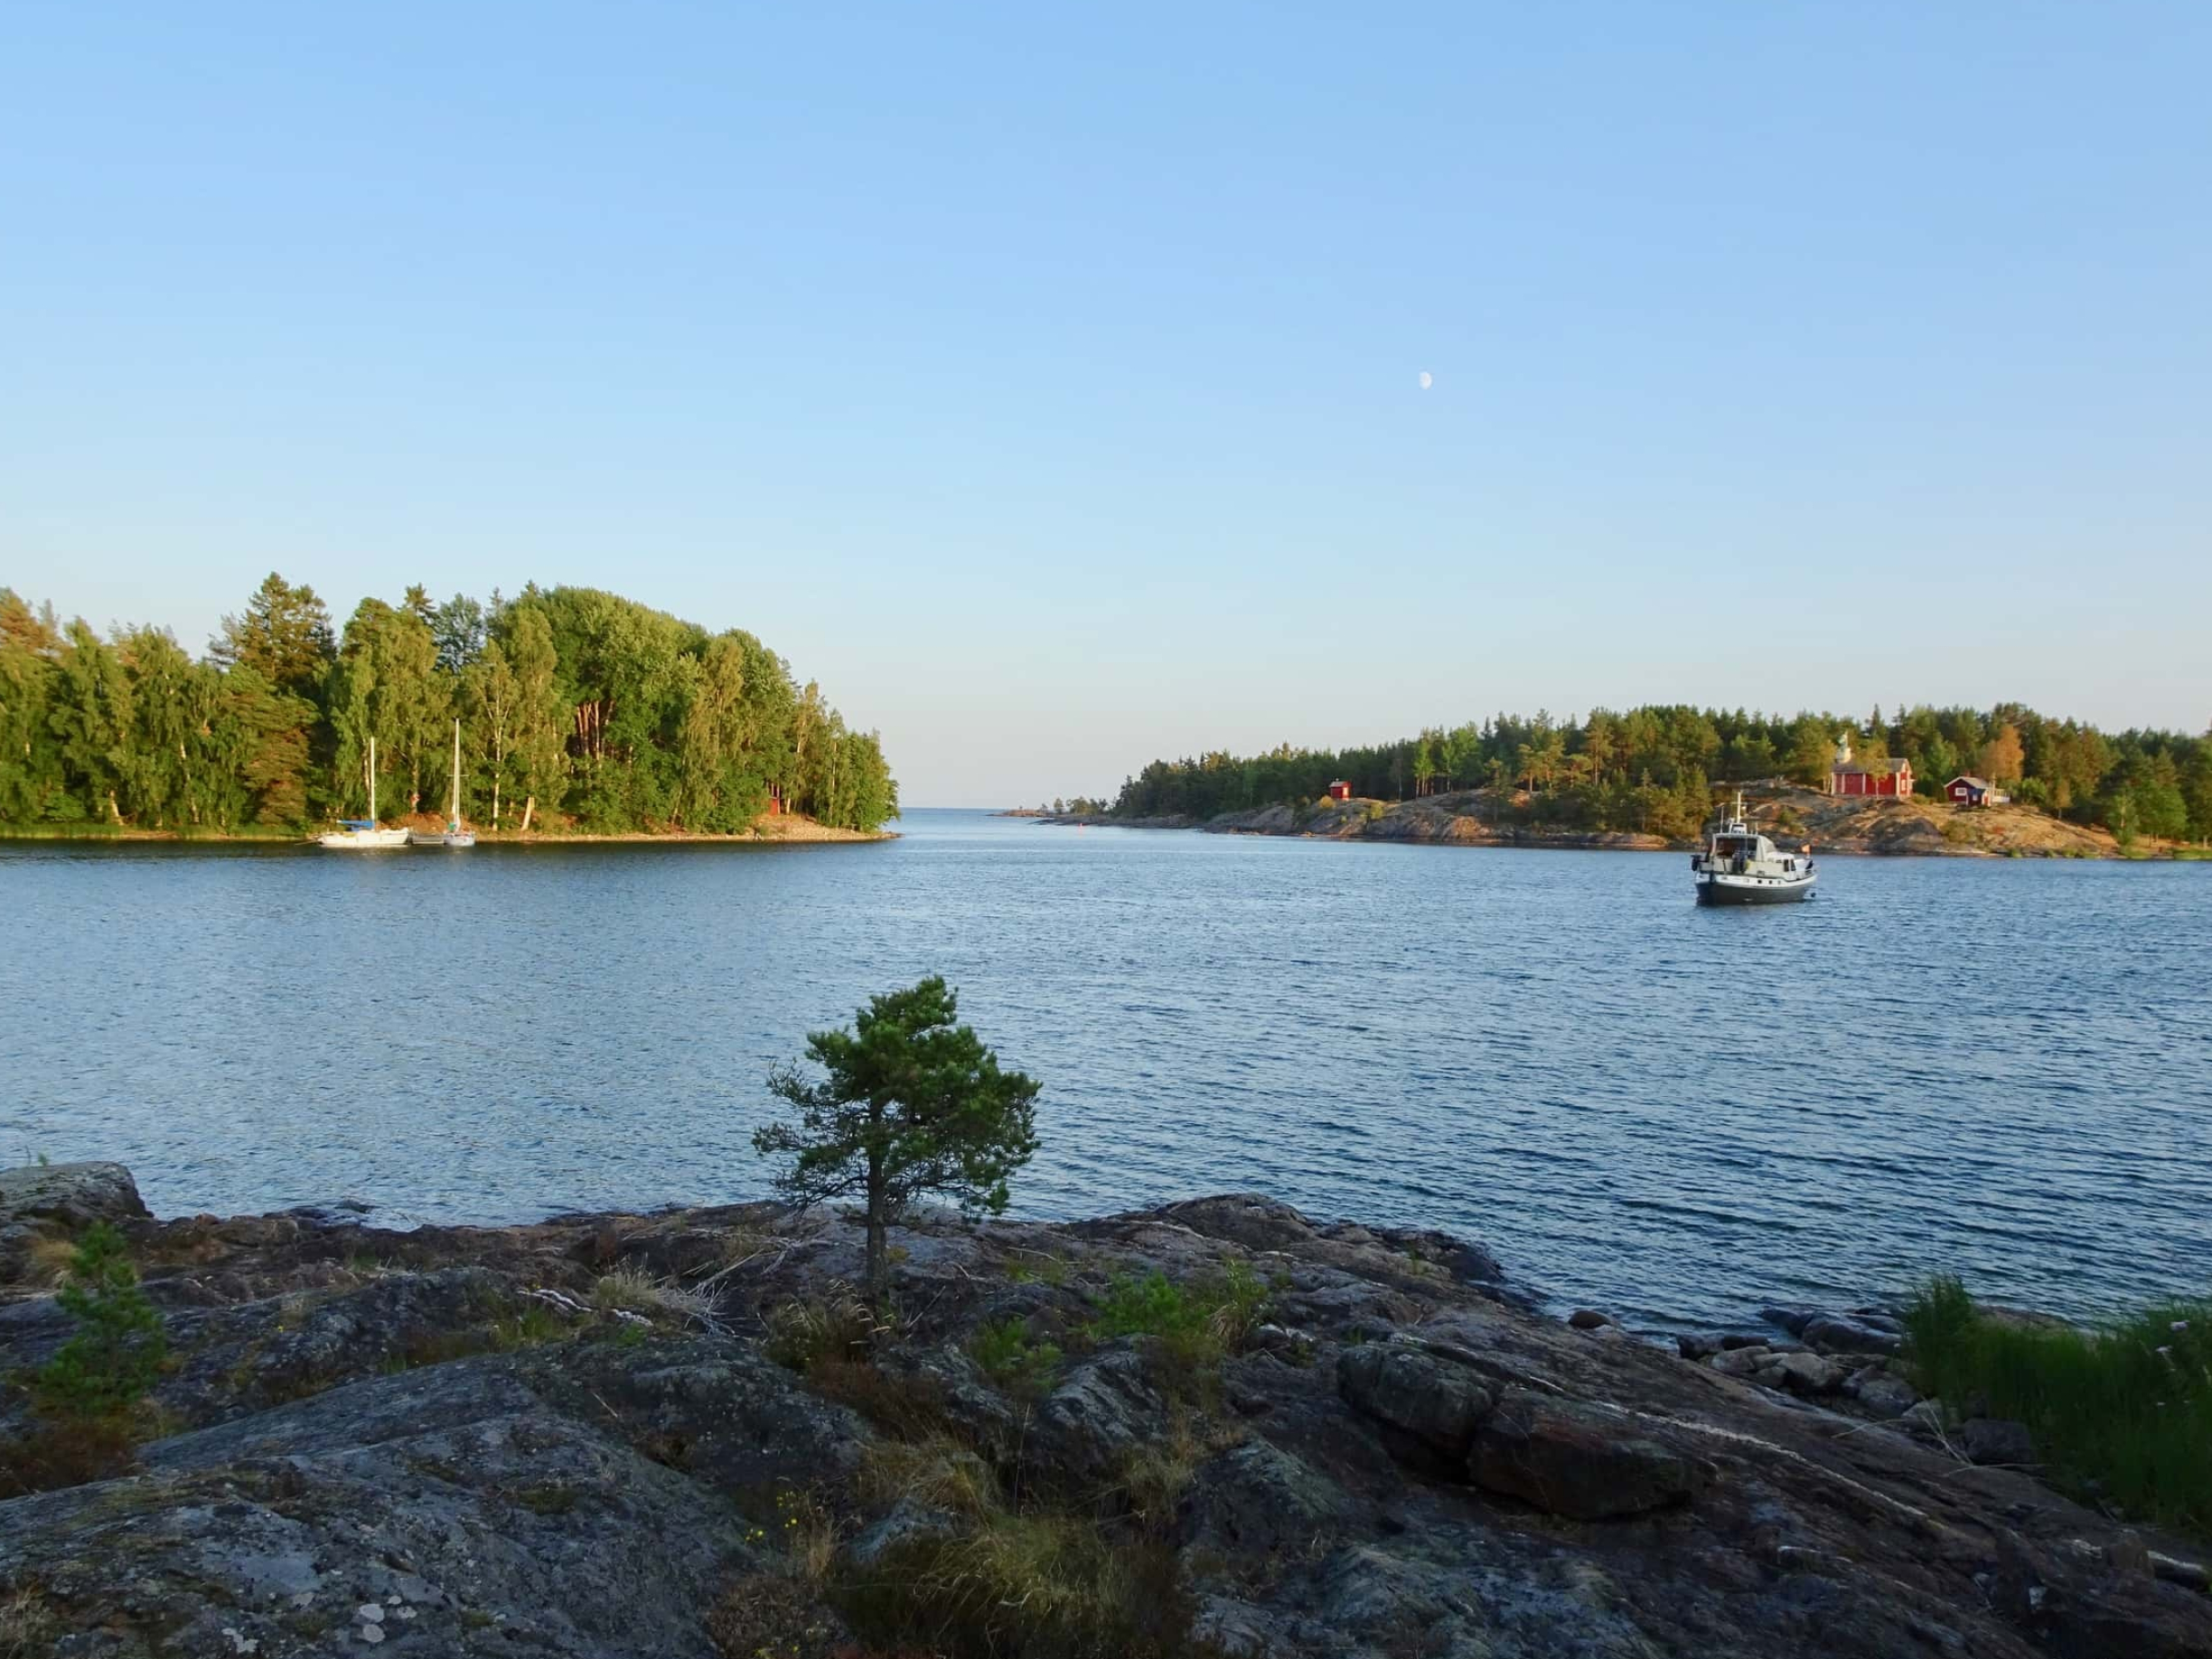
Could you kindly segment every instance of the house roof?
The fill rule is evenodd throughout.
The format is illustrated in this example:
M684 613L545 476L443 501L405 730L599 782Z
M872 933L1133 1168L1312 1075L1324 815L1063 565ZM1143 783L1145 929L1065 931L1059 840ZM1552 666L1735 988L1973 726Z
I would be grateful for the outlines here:
M1909 769L1909 761L1901 757L1872 760L1862 763L1839 764L1832 768L1837 774L1882 774Z
M1992 787L1987 780L1969 774L1961 774L1949 781L1945 787L1948 788L1952 784L1964 783L1978 790L1989 791Z

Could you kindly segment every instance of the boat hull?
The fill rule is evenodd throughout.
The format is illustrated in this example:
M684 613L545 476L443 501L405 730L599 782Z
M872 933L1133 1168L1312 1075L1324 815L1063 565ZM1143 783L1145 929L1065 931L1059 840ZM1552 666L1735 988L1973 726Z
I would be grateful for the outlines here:
M346 850L380 850L402 848L408 845L408 832L403 830L379 830L368 831L342 831L318 837L318 844L324 848Z
M1811 898L1817 878L1808 876L1794 880L1763 880L1758 878L1722 876L1700 876L1696 890L1697 903L1705 905L1759 905L1797 903Z
M411 847L438 849L466 849L474 846L475 839L473 832L463 830L459 831L436 832L413 831L409 833L408 843Z

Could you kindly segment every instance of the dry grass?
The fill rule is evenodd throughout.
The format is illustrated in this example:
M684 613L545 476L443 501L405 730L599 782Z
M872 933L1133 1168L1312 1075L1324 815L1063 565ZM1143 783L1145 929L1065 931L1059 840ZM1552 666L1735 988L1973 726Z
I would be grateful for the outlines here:
M682 1285L671 1279L658 1279L638 1264L625 1262L600 1277L592 1289L592 1305L604 1311L634 1313L654 1320L668 1319L709 1330L718 1329L715 1298L708 1291Z
M1178 1412L1167 1436L1132 1450L1123 1466L1119 1495L1139 1526L1148 1533L1163 1536L1173 1527L1180 1503L1199 1467L1217 1454L1242 1441L1242 1431L1216 1428L1210 1430L1188 1414Z
M925 1439L946 1429L947 1417L938 1385L922 1376L886 1372L867 1360L826 1360L817 1362L808 1373L809 1386L821 1398L850 1409L889 1433L909 1439Z
M876 1441L866 1448L855 1481L855 1492L863 1501L886 1509L904 1500L979 1522L1002 1506L998 1483L989 1464L979 1454L949 1436L937 1433L914 1442Z
M1018 1654L1036 1659L1129 1659L1187 1651L1188 1604L1177 1586L1173 1556L1159 1545L1115 1545L1086 1517L998 1513L959 1538L921 1541L890 1552L867 1578L844 1585L841 1600L855 1628L879 1644L914 1643L950 1654Z
M60 1622L44 1595L34 1587L23 1586L0 1599L0 1659L47 1659L60 1629Z
M17 1282L30 1287L51 1289L61 1284L75 1256L76 1244L66 1237L42 1237L33 1240L26 1251L24 1270Z
M747 1574L731 1584L708 1616L707 1634L725 1659L830 1659L848 1651L841 1624L821 1605L811 1588L786 1572L767 1571Z
M870 1352L881 1329L867 1305L844 1286L832 1285L823 1298L787 1302L768 1317L765 1347L770 1357L793 1370L811 1374L826 1363L864 1360Z
M144 1412L36 1419L24 1431L0 1444L0 1501L29 1493L79 1486L119 1476L132 1467L137 1445L149 1437L149 1416Z

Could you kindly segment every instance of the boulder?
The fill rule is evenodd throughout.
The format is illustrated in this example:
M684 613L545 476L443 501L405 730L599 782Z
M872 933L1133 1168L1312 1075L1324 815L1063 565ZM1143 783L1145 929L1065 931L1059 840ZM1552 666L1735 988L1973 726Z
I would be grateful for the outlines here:
M1583 1330L1593 1330L1617 1323L1608 1316L1598 1310L1589 1308L1578 1308L1569 1317L1568 1324L1573 1328Z
M252 1418L176 1437L144 1448L146 1474L0 1503L0 1562L41 1589L61 1626L52 1651L90 1655L336 1653L389 1640L396 1654L532 1654L543 1659L714 1659L699 1617L728 1566L746 1553L728 1500L552 1411L516 1379L507 1357L486 1356L354 1383Z
M1354 1409L1408 1435L1455 1465L1467 1456L1476 1428L1492 1410L1495 1396L1471 1369L1410 1345L1373 1342L1347 1348L1338 1359L1338 1394Z
M2012 1420L1982 1418L1966 1420L1951 1438L1954 1447L1969 1462L1978 1465L2027 1466L2036 1462L2032 1439L2026 1424Z
M1771 1367L1779 1372L1782 1384L1792 1392L1808 1396L1832 1393L1840 1389L1848 1373L1833 1361L1817 1354L1805 1353L1785 1353L1773 1356Z
M1707 1362L1711 1368L1726 1375L1740 1378L1751 1378L1778 1357L1764 1346L1747 1346L1728 1349L1712 1354Z
M22 1280L28 1270L30 1247L41 1238L68 1237L98 1222L122 1223L149 1216L128 1167L115 1162L84 1162L57 1165L36 1165L0 1170L0 1283Z
M1909 1382L1886 1370L1879 1368L1859 1373L1848 1386L1862 1407L1877 1418L1892 1419L1901 1417L1920 1401L1918 1393Z
M1037 1409L1026 1448L1036 1469L1049 1480L1065 1486L1091 1489L1117 1477L1131 1452L1170 1431L1171 1422L1166 1396L1152 1379L1144 1355L1131 1347L1109 1349L1075 1365Z
M902 1496L887 1513L861 1530L843 1550L844 1560L853 1568L869 1571L903 1549L943 1542L958 1536L963 1529L959 1518L945 1511Z
M1795 1334L1816 1350L1825 1354L1871 1354L1891 1355L1902 1351L1903 1338L1894 1332L1878 1328L1864 1321L1823 1314L1806 1322Z
M1284 1552L1303 1550L1345 1520L1349 1502L1339 1486L1291 1454L1261 1439L1223 1452L1196 1470L1177 1510L1177 1536L1184 1546L1229 1556L1271 1560Z
M1706 1482L1704 1467L1623 1411L1521 1389L1508 1389L1476 1434L1468 1467L1475 1482L1487 1490L1520 1498L1548 1513L1576 1520L1593 1521L1636 1514L1691 1499Z

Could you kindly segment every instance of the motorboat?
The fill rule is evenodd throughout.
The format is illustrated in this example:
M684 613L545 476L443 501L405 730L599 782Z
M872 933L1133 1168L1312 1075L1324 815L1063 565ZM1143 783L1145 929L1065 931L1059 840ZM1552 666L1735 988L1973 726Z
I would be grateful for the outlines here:
M1692 855L1698 903L1707 904L1760 904L1798 902L1812 897L1817 879L1809 843L1793 851L1778 848L1770 839L1751 830L1745 814L1741 792L1738 792L1732 814L1710 834L1706 850Z

